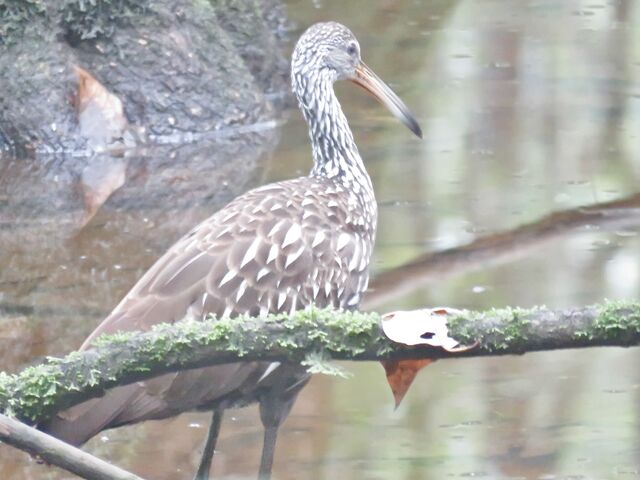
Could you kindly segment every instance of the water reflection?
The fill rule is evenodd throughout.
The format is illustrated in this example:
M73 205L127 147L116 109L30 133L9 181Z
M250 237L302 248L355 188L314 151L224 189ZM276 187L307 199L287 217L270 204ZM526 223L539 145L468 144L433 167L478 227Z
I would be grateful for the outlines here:
M80 178L79 185L83 202L83 208L84 212L80 221L80 228L84 227L94 216L98 210L108 199L114 192L124 185L126 178L127 160L120 158L116 158L106 155L99 155L91 159L91 163L83 169Z
M262 182L263 158L270 156L278 140L279 130L272 129L259 133L252 133L176 147L161 147L129 153L125 158L100 155L89 158L9 159L1 165L0 188L4 197L1 205L0 254L0 308L4 318L0 344L0 364L10 371L43 355L60 354L76 347L163 251L188 230L238 194ZM22 329L19 334L8 324Z
M612 246L609 240L593 240L593 232L614 232L619 236L633 237L637 235L637 229L640 225L640 193L625 198L556 212L530 223L506 231L483 235L482 229L475 240L464 245L435 251L420 256L403 265L380 273L370 282L370 290L364 302L364 309L375 309L387 301L393 300L405 292L414 290L417 283L424 286L427 282L441 281L446 277L477 270L485 270L492 265L501 264L529 255L546 243L572 235L571 241L579 250L584 240L594 248ZM621 292L628 292L628 297L633 298L633 284L638 282L638 266L635 258L622 252L617 252L607 265L607 280ZM488 287L476 285L472 288L472 293L484 293Z
M380 274L425 254L459 246L541 220L552 212L634 197L640 173L639 37L640 5L636 2L430 0L351 2L290 0L289 13L303 27L318 20L335 19L350 25L360 39L364 58L420 116L426 140L417 143L372 100L347 84L338 87L362 153L373 177L381 209L374 268ZM438 362L423 372L396 413L379 365L345 365L356 375L349 381L318 377L305 390L282 431L274 471L276 478L440 479L445 478L532 479L581 478L589 479L636 478L640 469L640 353L637 348L538 353L522 357ZM122 159L126 181L112 192L84 227L78 228L87 207L76 185L86 165L79 160L51 160L45 166L17 161L2 165L21 186L1 185L3 225L0 254L3 319L0 325L2 367L13 370L41 354L59 353L76 345L144 270L174 239L231 197L253 185L307 172L310 161L305 126L294 111L276 151L269 159L256 155L231 164L215 162L216 145L199 151ZM483 259L474 271L460 269L385 299L378 310L440 304L484 309L491 306L545 304L551 307L589 304L607 298L638 298L640 241L635 223L598 229L588 220L578 229L535 244L522 255L493 264ZM86 448L146 477L157 479L187 478L194 471L208 415L193 413L170 420L107 432ZM225 422L213 471L221 478L253 477L262 435L255 409L245 409ZM0 462L9 478L67 478L64 474L30 464L25 457L0 446ZM61 192L53 203L41 192ZM109 189L120 182L115 166ZM268 155L269 147L255 147Z

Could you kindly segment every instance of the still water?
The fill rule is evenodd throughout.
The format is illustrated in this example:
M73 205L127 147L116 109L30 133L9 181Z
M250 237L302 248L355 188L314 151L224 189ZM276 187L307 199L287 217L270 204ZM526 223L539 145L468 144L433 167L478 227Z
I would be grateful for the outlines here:
M630 197L636 192L640 173L640 3L629 0L552 1L460 0L342 2L340 0L288 1L288 13L298 26L291 39L312 22L331 19L347 24L360 39L364 59L411 106L422 124L426 139L418 141L377 104L351 84L337 87L376 189L380 209L379 232L372 267L378 277L426 252L439 252L530 223L529 235L453 262L443 259L401 285L377 281L364 306L381 311L439 305L479 309L512 305L580 306L608 299L637 299L640 292L640 202L632 197L615 221L562 223L549 228L535 228L548 214ZM354 374L350 380L318 377L305 389L281 431L273 477L281 479L631 479L640 477L640 349L610 348L535 354L513 357L439 361L425 370L396 412L380 366L373 364L344 364ZM253 186L306 173L311 161L304 125L295 109L284 126L241 141L256 147L237 150L232 137L218 143L162 151L162 162L143 156L115 160L49 159L32 162L5 160L2 166L0 250L0 357L2 370L15 371L44 355L58 355L77 347L141 274L175 239L236 195ZM87 450L150 479L186 479L194 472L209 415L192 413L168 420L105 432L87 445ZM214 464L216 478L252 478L257 470L262 432L255 407L235 411L225 419ZM32 463L27 456L4 446L0 448L2 479L64 479L70 475Z

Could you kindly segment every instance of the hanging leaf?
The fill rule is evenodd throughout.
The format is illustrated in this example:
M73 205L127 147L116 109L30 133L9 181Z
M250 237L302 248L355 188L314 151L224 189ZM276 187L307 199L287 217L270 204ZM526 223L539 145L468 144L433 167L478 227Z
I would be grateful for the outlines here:
M389 384L393 394L395 402L395 408L397 409L419 371L436 360L430 359L418 359L416 360L391 360L381 361L386 373L387 380Z
M476 347L477 342L470 346L462 346L454 339L448 336L447 316L459 313L457 309L441 308L391 312L382 317L382 330L391 341L411 346L418 345L428 345L441 348L449 352L463 352ZM381 362L385 370L387 379L395 399L395 409L399 406L419 371L434 361L434 359L411 359L409 360L389 360Z

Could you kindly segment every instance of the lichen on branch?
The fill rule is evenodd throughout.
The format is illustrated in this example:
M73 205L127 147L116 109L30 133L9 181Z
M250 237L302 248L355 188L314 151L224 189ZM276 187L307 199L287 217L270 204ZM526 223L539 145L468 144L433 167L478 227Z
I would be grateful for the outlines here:
M459 311L447 317L449 335L464 345L476 344L476 348L460 353L450 353L438 348L396 344L387 339L382 332L380 314L314 309L297 312L292 315L275 315L264 318L242 317L181 322L157 326L145 333L129 332L100 337L95 343L95 348L84 352L74 352L63 358L50 358L42 364L29 367L16 374L0 373L0 411L32 423L41 422L57 412L92 397L99 396L108 388L146 379L169 372L238 361L289 361L311 365L318 371L334 371L329 368L318 369L318 359L366 360L519 354L534 351L608 345L628 346L640 344L640 303L606 302L600 305L564 310L553 310L543 307L494 309L483 312Z

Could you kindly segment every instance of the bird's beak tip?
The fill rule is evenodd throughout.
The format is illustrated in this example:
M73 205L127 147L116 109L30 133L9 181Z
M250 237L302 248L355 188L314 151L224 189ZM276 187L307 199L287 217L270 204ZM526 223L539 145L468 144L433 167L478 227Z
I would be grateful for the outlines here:
M422 140L423 138L423 133L421 127L416 122L415 129L416 130L412 130L415 135L420 139Z
M362 61L356 69L355 74L350 80L359 85L374 95L380 101L390 109L393 114L419 138L423 138L422 130L415 118L406 106L394 92L371 70Z

